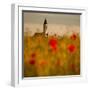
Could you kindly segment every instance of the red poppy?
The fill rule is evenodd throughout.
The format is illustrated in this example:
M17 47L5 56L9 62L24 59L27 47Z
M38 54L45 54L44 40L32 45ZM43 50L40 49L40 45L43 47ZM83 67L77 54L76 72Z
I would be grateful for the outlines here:
M29 62L29 64L34 65L35 64L35 60L33 59L32 58Z
M67 50L71 53L74 53L76 50L76 46L72 44L69 44L67 48L69 49Z
M57 47L57 40L55 38L51 38L49 41L49 44L53 51L56 51Z
M37 54L33 53L31 55L32 58L36 57L36 55Z
M73 40L76 40L77 37L76 34L72 34L70 38Z

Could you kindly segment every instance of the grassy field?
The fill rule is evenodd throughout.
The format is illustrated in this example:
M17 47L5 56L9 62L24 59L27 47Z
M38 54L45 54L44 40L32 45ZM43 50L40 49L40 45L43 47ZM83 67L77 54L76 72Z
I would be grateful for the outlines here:
M44 35L30 36L24 36L24 66L23 64L24 68L24 77L30 77L49 76L53 76L60 75L58 76L69 75L79 75L80 73L80 38L79 34L77 34L73 33L73 34L69 36L65 35L63 36L59 36L53 35L55 36L49 36L45 37Z

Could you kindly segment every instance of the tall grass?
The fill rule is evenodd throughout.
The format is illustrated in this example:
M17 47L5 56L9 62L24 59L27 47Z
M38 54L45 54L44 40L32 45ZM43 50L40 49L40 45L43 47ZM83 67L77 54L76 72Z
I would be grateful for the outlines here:
M74 34L67 36L69 35L59 36L54 35L52 36L47 36L47 37L43 35L31 36L24 36L24 77L30 77L45 76L66 75L79 75L80 73L80 38L79 34L78 34L72 33Z

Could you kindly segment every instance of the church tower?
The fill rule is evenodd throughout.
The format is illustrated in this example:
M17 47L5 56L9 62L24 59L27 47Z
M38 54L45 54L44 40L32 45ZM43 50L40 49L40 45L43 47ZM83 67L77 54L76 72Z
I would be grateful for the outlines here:
M45 35L47 28L47 20L45 18L43 25L43 34Z

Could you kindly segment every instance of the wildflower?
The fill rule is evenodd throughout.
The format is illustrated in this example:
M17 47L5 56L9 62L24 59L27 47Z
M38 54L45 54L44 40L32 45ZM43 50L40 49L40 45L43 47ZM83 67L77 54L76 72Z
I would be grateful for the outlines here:
M67 48L70 53L74 53L76 50L76 46L72 44L69 44Z
M57 40L55 38L51 38L49 41L49 44L53 51L56 51L57 47Z
M29 62L29 64L34 65L35 63L35 59L31 59Z
M31 55L32 58L36 57L36 55L37 54L33 53Z
M77 37L76 34L72 34L70 38L73 40L76 40Z

